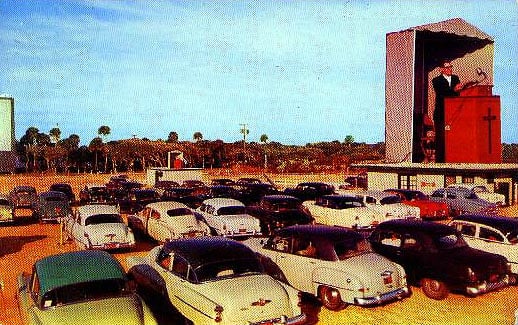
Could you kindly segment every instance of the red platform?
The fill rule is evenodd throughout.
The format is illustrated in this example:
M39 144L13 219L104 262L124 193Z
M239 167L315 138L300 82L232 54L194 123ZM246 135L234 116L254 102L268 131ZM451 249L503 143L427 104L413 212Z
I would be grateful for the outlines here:
M501 129L500 96L491 96L491 86L474 86L462 92L459 97L445 98L445 163L502 163L501 140Z

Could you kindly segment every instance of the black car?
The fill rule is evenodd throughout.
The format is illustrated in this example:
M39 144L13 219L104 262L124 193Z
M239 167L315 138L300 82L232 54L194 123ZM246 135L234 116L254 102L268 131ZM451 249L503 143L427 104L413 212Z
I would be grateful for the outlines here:
M114 203L112 197L107 188L104 184L87 184L79 193L79 205L99 203L103 204L110 204Z
M144 189L136 188L138 189L133 189L128 192L127 195L117 200L121 213L135 213L139 211L144 208L147 204L155 202L160 201L160 195L155 190L151 189Z
M261 230L262 234L268 235L272 233L277 229L283 228L289 226L299 224L310 224L314 222L314 219L306 208L302 206L302 201L297 198L291 196L277 194L279 195L265 195L257 205L248 206L246 209L247 213L260 220Z
M9 193L9 197L13 205L14 209L34 209L37 204L38 198L37 192L34 186L28 186L23 185L19 186L15 186Z
M258 204L261 199L266 195L283 194L270 184L264 183L242 183L234 186L238 192L238 199L246 205Z
M161 201L174 201L186 204L189 207L194 209L198 208L201 204L204 199L197 194L196 189L192 188L184 187L171 187L165 190L164 190L161 196Z
M69 204L71 204L71 205L75 203L76 198L71 185L67 183L55 183L51 185L50 184L49 191L56 191L64 193L67 196Z
M373 250L401 265L405 268L410 284L420 285L425 295L433 299L440 300L445 299L450 291L458 291L472 297L508 286L510 282L510 266L507 259L500 255L489 253L469 247L457 230L447 225L429 221L394 219L379 224L369 238Z
M320 182L304 182L299 184L294 188L287 188L284 190L284 194L293 196L298 198L303 201L310 200L314 200L318 197L329 194L335 194L335 190L334 186L326 183Z

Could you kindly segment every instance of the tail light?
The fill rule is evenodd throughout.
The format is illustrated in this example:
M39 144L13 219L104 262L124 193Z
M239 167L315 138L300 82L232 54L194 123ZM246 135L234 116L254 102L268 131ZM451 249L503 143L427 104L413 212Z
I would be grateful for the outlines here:
M217 305L214 310L215 312L215 319L214 317L215 322L219 322L218 323L222 321L222 317L223 307L219 305Z

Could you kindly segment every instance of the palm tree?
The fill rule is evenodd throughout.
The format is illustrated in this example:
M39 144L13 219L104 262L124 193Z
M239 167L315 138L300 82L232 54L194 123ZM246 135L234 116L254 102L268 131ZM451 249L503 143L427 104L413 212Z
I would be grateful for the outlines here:
M268 141L268 136L266 134L262 134L260 138L260 142L264 143L265 145Z
M96 172L98 169L98 154L99 150L103 147L103 142L101 138L100 137L96 137L90 142L89 147L90 151L95 151L95 164L94 164Z
M61 134L61 130L57 127L53 127L49 132L50 137L53 143L55 143L59 142Z
M346 144L348 146L352 145L354 142L354 137L351 135L347 135L344 140L344 144Z
M179 138L178 135L178 133L174 131L172 131L171 133L170 131L167 142L172 143L177 143Z
M111 130L109 126L102 125L104 126L99 127L98 131L98 135L100 135L104 138L102 139L105 140L105 137L111 133Z
M193 134L193 139L197 142L201 141L203 138L203 136L201 132L198 131Z

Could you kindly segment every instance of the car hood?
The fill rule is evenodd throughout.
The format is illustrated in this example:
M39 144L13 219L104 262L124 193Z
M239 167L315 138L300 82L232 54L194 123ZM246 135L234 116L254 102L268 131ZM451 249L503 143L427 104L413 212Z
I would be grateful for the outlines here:
M228 323L244 323L276 318L284 314L289 317L293 316L293 312L290 301L290 298L284 286L269 276L264 274L259 275L249 275L208 282L197 286L200 292L223 307L223 316ZM247 291L242 289L247 287Z
M106 299L83 302L59 306L42 310L36 310L36 316L39 320L38 324L53 325L68 325L72 324L93 325L109 325L118 324L133 325L152 324L152 322L144 322L144 309L141 302L136 295L121 297Z

